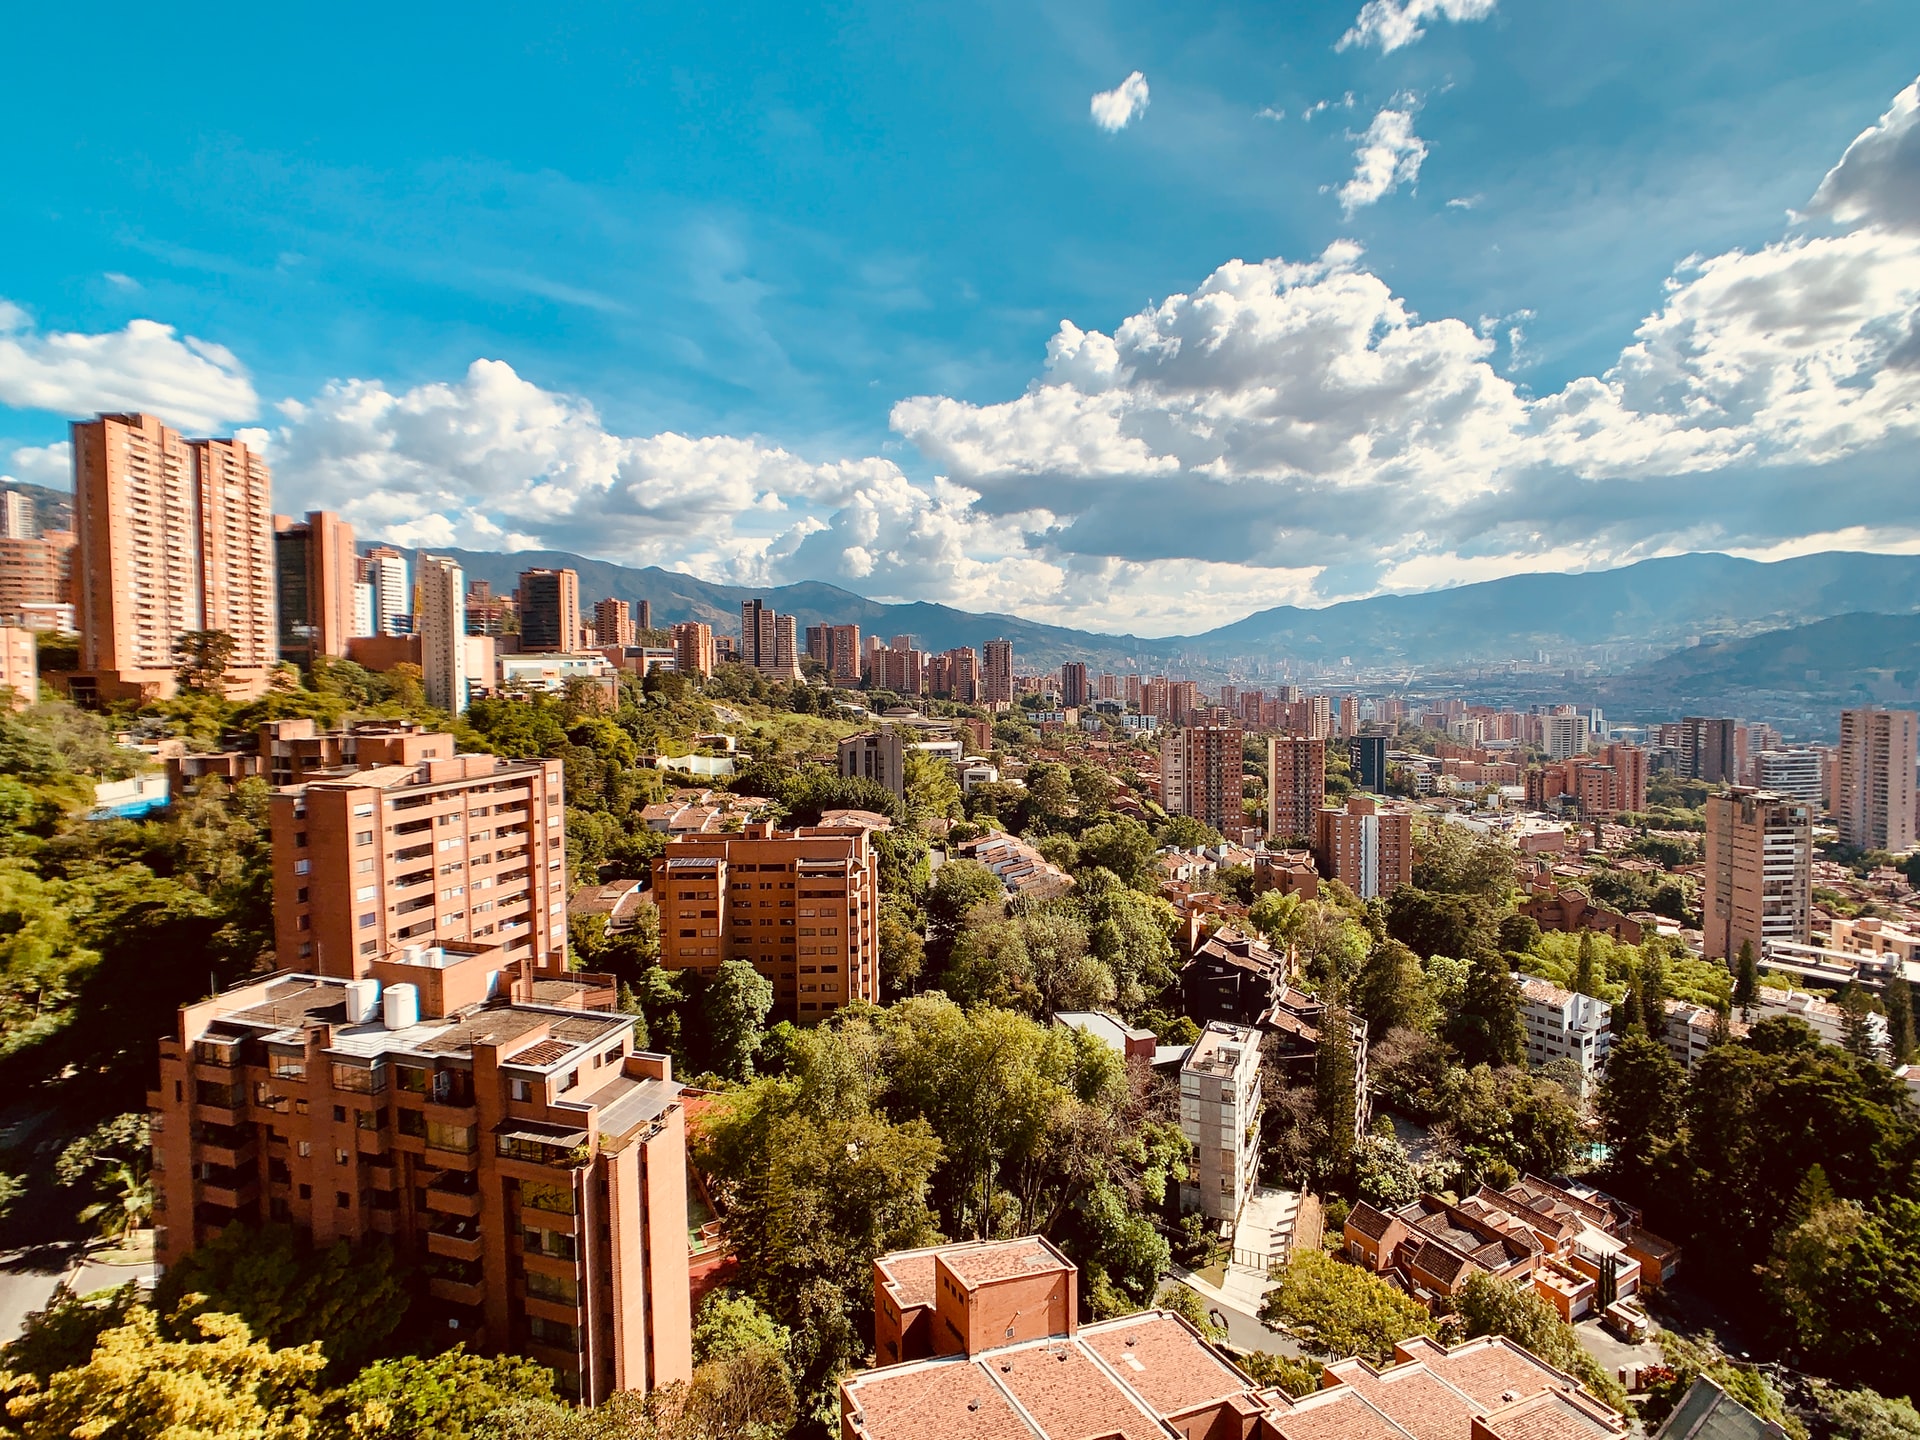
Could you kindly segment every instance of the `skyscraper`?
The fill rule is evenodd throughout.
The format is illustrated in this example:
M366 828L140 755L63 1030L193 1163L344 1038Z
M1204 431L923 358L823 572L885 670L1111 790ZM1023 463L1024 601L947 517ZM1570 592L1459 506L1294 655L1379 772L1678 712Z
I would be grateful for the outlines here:
M1009 639L992 639L985 642L983 652L982 698L987 705L1010 704L1014 698L1013 667L1013 645Z
M581 619L578 573L571 569L538 568L524 571L519 576L519 603L521 647L524 652L570 652L580 644Z
M1735 719L1694 716L1682 719L1680 736L1680 769L1689 777L1715 783L1737 784L1746 769L1741 727Z
M1062 704L1067 707L1081 707L1089 702L1087 666L1081 662L1066 662L1061 668Z
M37 538L38 530L32 498L17 491L0 492L0 539L25 540Z
M389 546L379 545L369 549L363 558L366 580L372 591L372 621L374 634L391 635L411 632L410 596L406 560L399 551Z
M1842 711L1838 755L1838 784L1834 807L1841 843L1856 848L1901 851L1914 846L1917 721L1916 713L1867 707Z
M715 645L711 627L703 622L679 622L671 627L670 636L675 654L675 669L679 674L711 676L715 662Z
M608 597L595 603L594 610L595 643L602 647L624 647L635 643L635 625L631 609L628 602Z
M1383 735L1362 735L1351 738L1348 748L1349 766L1354 785L1365 792L1381 793L1386 788L1388 737Z
M149 414L107 414L72 426L82 668L73 681L78 693L107 699L167 696L176 688L174 644L187 631L218 631L234 641L223 681L230 696L253 697L264 692L277 659L270 474L265 462L242 442L226 439L189 441Z
M1704 955L1709 959L1735 957L1745 941L1763 953L1768 941L1807 942L1811 930L1812 809L1808 803L1740 786L1725 794L1709 796L1706 803L1705 865L1702 892Z
M801 678L798 666L799 651L795 620L791 615L780 615L762 600L756 598L741 602L741 660L772 679L792 683Z
M1325 802L1325 743L1310 736L1273 736L1268 739L1269 794L1268 799L1268 839L1275 843L1303 839L1311 843L1315 830L1315 818Z
M419 606L415 625L420 638L424 689L428 703L458 715L467 708L470 682L466 663L467 649L464 576L458 561L421 552L418 558Z
M1412 878L1412 818L1407 812L1385 809L1369 795L1351 794L1344 809L1325 806L1316 815L1315 860L1322 877L1346 884L1361 900L1385 896Z
M1193 817L1223 833L1230 827L1236 830L1244 823L1243 792L1242 732L1237 727L1208 725L1171 728L1162 736L1162 805L1169 813Z
M348 638L361 632L355 628L355 593L357 558L352 527L332 512L315 511L299 522L284 516L275 516L274 552L279 654L281 659L310 665L317 656L344 657Z

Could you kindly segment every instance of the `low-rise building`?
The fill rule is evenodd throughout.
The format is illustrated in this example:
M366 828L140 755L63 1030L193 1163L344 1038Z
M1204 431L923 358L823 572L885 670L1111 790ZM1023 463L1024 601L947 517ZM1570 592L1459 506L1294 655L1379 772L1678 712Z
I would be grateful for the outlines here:
M1326 1021L1326 1006L1322 1000L1285 985L1273 1005L1259 1020L1265 1060L1288 1076L1289 1084L1313 1084L1320 1044ZM1346 1012L1354 1079L1354 1132L1356 1139L1365 1134L1370 1118L1368 1079L1368 1024L1362 1017Z
M1590 1082L1604 1064L1611 1042L1611 1006L1606 1002L1533 977L1520 981L1521 1009L1528 1063L1535 1068L1560 1059L1572 1060L1580 1069L1584 1082Z
M1151 1063L1159 1046L1158 1038L1153 1031L1130 1026L1117 1016L1097 1011L1059 1011L1053 1015L1053 1024L1089 1035L1099 1040L1126 1060L1141 1059Z
M1254 1025L1276 1005L1291 976L1290 958L1262 940L1225 926L1192 945L1191 956L1180 969L1183 1012L1201 1023L1220 1021L1242 1025Z
M1053 898L1066 893L1075 883L1073 877L1050 862L1032 844L1002 832L991 832L954 846L956 856L975 860L993 872L1001 881L1010 897Z
M1262 1104L1260 1034L1255 1028L1216 1022L1209 1022L1182 1063L1180 1074L1181 1129L1195 1149L1190 1179L1181 1186L1182 1210L1198 1211L1213 1221L1234 1222L1257 1181L1260 1143L1259 1117Z
M838 747L839 774L845 778L869 779L902 800L905 796L905 757L907 746L899 730L892 726L884 726L877 730L852 736L840 741Z
M162 1041L153 1110L156 1255L161 1267L175 1264L233 1222L289 1224L318 1246L385 1236L415 1268L428 1323L480 1352L520 1352L554 1369L564 1391L589 1402L687 1379L691 1370L684 1126L668 1058L636 1047L633 1017L584 1009L601 977L547 976L495 946L449 944L396 951L360 962L355 979L283 972L180 1009L177 1033Z
M8 692L4 698L13 710L21 710L38 702L37 634L32 630L10 624L0 624L0 691Z

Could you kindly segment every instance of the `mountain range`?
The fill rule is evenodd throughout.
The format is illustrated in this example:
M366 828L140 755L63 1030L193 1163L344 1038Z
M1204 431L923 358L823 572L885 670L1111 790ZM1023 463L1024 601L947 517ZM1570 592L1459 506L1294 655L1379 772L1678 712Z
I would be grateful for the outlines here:
M1317 608L1279 606L1197 635L1147 638L1050 626L1003 613L972 613L936 603L883 603L820 581L757 589L719 584L657 567L634 568L557 551L488 552L436 550L459 559L468 577L509 592L525 568L568 567L579 572L583 609L599 598L649 601L655 626L701 619L721 633L736 633L741 600L758 597L805 625L855 622L868 634L913 636L922 650L937 651L1004 636L1014 642L1017 665L1040 669L1078 658L1097 671L1179 665L1194 673L1225 671L1231 661L1296 661L1317 665L1347 661L1356 669L1413 667L1427 672L1457 666L1591 657L1615 649L1614 661L1650 660L1674 651L1850 615L1909 616L1920 610L1920 556L1830 552L1766 563L1708 552L1654 559L1611 570L1561 574L1524 574L1417 594L1384 595ZM1856 620L1851 638L1870 649L1878 632Z

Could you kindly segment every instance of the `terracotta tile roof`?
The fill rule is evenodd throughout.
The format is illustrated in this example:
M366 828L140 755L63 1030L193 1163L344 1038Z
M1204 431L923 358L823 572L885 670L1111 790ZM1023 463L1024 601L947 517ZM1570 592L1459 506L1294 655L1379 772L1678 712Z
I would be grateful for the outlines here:
M1093 1361L1078 1344L1058 1341L1000 1353L982 1362L1051 1440L1084 1440L1088 1437L1124 1437L1128 1440L1144 1440L1165 1435L1156 1418Z
M1330 1367L1366 1401L1420 1440L1466 1440L1471 1428L1471 1418L1481 1408L1462 1392L1446 1383L1427 1366L1401 1365L1377 1373L1357 1364L1350 1368Z
M1430 1369L1486 1409L1509 1403L1505 1398L1509 1394L1521 1397L1568 1382L1556 1371L1513 1343L1492 1336L1443 1351L1435 1344L1434 1354L1424 1357Z
M534 1066L545 1066L562 1058L571 1052L576 1046L554 1039L544 1039L509 1057L507 1063Z
M1356 1205L1348 1215L1347 1223L1375 1241L1382 1240L1395 1218L1364 1201Z
M1155 1311L1083 1328L1079 1340L1096 1354L1144 1400L1162 1415L1181 1413L1248 1390L1250 1383L1228 1366L1179 1320Z
M985 1283L1023 1275L1065 1270L1069 1266L1037 1237L1025 1238L976 1246L954 1246L943 1249L938 1256L959 1281L970 1288Z
M1284 1406L1277 1407L1268 1415L1269 1424L1285 1440L1408 1440L1408 1433L1371 1406L1354 1389L1341 1388L1320 1391Z
M1487 1432L1501 1440L1609 1440L1624 1433L1624 1426L1607 1423L1572 1397L1561 1391L1547 1391L1514 1402L1487 1413L1484 1422Z
M886 1257L877 1262L884 1276L892 1281L897 1302L906 1309L932 1304L935 1296L935 1261L932 1252L898 1254Z
M857 1418L853 1433L881 1440L915 1440L939 1435L944 1440L1034 1440L1036 1433L983 1367L958 1356L867 1372L851 1383L847 1394Z
M1465 1257L1439 1242L1428 1240L1422 1244L1407 1263L1409 1268L1429 1277L1441 1286L1450 1289L1457 1281L1468 1263Z

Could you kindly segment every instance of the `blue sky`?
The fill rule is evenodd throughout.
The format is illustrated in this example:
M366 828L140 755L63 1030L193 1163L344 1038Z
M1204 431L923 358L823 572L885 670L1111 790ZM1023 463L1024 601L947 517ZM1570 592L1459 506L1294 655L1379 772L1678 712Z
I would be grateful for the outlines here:
M1360 2L1288 5L555 7L334 7L320 23L288 7L217 7L163 26L133 7L13 16L0 146L0 472L50 479L69 413L142 402L194 429L262 428L286 508L329 503L371 532L429 543L549 543L736 580L830 579L865 592L1168 632L1271 605L1705 547L1781 554L1811 537L1907 549L1920 533L1895 456L1914 403L1891 379L1870 408L1814 424L1779 379L1848 355L1844 402L1882 375L1908 316L1906 212L1871 202L1792 224L1857 135L1886 125L1873 194L1904 196L1917 182L1897 99L1920 70L1920 7L1891 1L1566 5L1534 0L1376 0L1409 44L1359 34ZM1735 343L1740 374L1702 439L1698 393L1726 382L1727 306L1746 293L1810 293L1790 254L1707 295L1675 270L1686 257L1757 256L1827 237L1850 241L1848 290L1885 309L1791 357ZM1227 370L1195 364L1221 315L1165 311L1232 260L1301 264L1232 281L1245 325L1300 337ZM1101 340L1132 323L1140 348L1070 383L1047 358L1065 320ZM1420 354L1320 414L1309 398L1393 348L1388 335ZM1095 124L1089 101L1139 71L1149 100L1120 130ZM1750 516L1725 515L1726 472L1766 467ZM1863 495L1854 511L1816 513L1809 471ZM1346 193L1370 135L1395 182ZM1630 417L1595 423L1585 382L1610 383ZM1637 327L1665 314L1651 358L1620 379ZM1285 426L1200 445L1278 406ZM1195 373L1149 372L1177 333ZM1632 516L1596 538L1624 490Z

